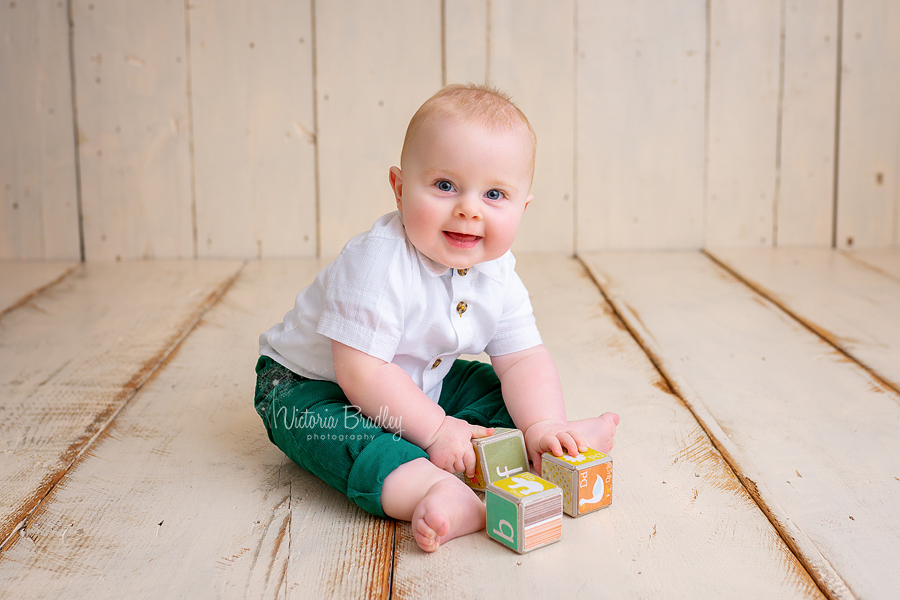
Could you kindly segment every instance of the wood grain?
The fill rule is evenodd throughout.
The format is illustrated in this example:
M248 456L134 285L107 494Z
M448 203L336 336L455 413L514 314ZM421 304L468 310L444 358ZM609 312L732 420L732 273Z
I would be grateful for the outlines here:
M421 104L442 86L441 10L439 0L404 0L390 3L355 3L351 9L341 3L316 3L316 87L317 93L321 247L320 256L336 256L347 241L356 234L369 230L379 216L397 208L387 179L390 167L398 164L408 122Z
M316 129L313 106L314 95L312 10L309 1L256 2L233 0L225 7L220 3L192 3L189 7L192 76L191 81L198 250L199 257L254 257L315 256L317 244L315 159Z
M78 267L80 263L72 262L16 261L0 261L0 281L4 282L0 290L0 316L24 303L30 298L59 281Z
M281 317L281 309L323 265L314 260L256 262L249 264L226 295L203 317L202 321L28 520L27 528L0 557L0 569L7 594L22 598L52 597L89 598L114 594L120 597L247 597L388 598L394 523L365 514L346 499L294 465L270 442L252 404L258 334Z
M514 248L542 252L802 245L874 248L900 245L900 120L894 107L900 92L900 8L891 0L717 0L613 1L405 0L381 5L354 0L342 3L162 0L132 8L111 0L31 1L0 6L0 74L9 84L0 99L0 259L79 260L108 260L135 258L334 256L345 242L395 206L384 173L397 162L405 128L415 109L445 82L491 82L509 90L533 122L540 141L533 203Z
M452 83L486 83L487 72L489 23L487 5L487 0L443 0L443 37L444 41L443 56L444 85Z
M530 121L538 140L536 169L531 192L535 196L521 223L513 250L524 249L533 252L549 252L570 254L574 252L574 229L575 57L574 2L570 0L554 3L553 10L548 11L545 3L538 0L491 0L487 82L508 92Z
M900 393L900 282L849 258L845 253L823 248L779 248L775 249L725 249L709 251L711 255L765 296L878 376Z
M648 0L636 2L579 2L577 9L577 123L576 127L577 195L577 251L630 248L695 248L702 245L704 232L704 157L707 2L697 0L657 2Z
M774 233L773 222L775 207L781 48L781 0L762 0L754 2L731 2L727 0L711 0L709 18L708 149L705 246L772 246Z
M139 258L193 258L195 254L189 142L187 56L184 5L183 0L167 0L132 5L111 0L73 0L75 81L78 103L78 144L80 160L85 254L88 261Z
M900 281L900 252L895 248L879 248L874 249L847 251L847 256L854 260L858 261L875 268L881 273Z
M900 117L896 108L896 101L900 94L900 36L895 35L900 28L900 4L886 0L843 2L843 28L840 120L840 142L836 244L838 248L900 246Z
M799 245L831 247L834 222L834 178L836 143L837 56L839 11L838 0L795 0L784 3L783 80L781 96L781 118L774 242L778 246Z
M0 361L5 366L0 381L0 451L4 457L0 465L0 507L0 540L5 540L28 513L64 475L76 459L143 384L219 293L229 284L241 264L233 262L156 262L152 263L94 264L80 269L0 320Z
M895 550L900 544L900 474L892 457L900 454L900 438L896 434L900 410L900 396L813 333L700 253L605 253L584 257L606 294L744 482L823 589L831 598L892 598L900 588L900 576L894 567Z
M676 598L720 597L737 598L820 598L820 592L763 515L683 403L674 395L632 338L618 322L581 265L576 260L550 256L520 255L517 269L529 289L541 333L559 368L570 418L586 418L611 409L622 416L614 452L613 504L610 508L576 520L564 517L562 542L520 556L488 538L484 531L451 541L433 555L426 555L417 548L407 525L399 526L393 586L395 598L449 597L480 598L501 595L505 597Z
M0 79L3 83L3 91L0 95L0 259L31 259L78 260L80 256L71 73L69 61L69 30L66 3L44 0L39 2L4 2L0 7Z

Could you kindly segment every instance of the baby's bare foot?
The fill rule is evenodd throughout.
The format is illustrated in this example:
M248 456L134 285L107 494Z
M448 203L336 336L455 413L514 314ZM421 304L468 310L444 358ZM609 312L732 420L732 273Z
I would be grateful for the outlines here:
M435 482L416 507L411 520L411 527L417 543L425 552L434 552L442 544L453 538L475 532L485 527L485 508L482 502L468 486L454 476Z
M597 417L581 420L569 422L570 427L583 435L589 447L601 452L606 453L613 449L616 428L620 421L619 414L608 412Z

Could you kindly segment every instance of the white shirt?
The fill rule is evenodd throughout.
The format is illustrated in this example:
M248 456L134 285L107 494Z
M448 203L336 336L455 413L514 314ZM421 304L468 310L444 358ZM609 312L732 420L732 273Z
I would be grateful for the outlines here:
M317 275L315 281L297 295L294 308L285 315L284 320L259 337L260 352L298 374L311 379L336 381L331 346L332 339L402 368L433 401L439 400L442 380L460 354L505 355L541 344L527 291L514 269L515 259L510 251L498 259L459 270L450 269L421 255L408 240L398 211L382 216L369 232L356 236L347 243L338 258Z

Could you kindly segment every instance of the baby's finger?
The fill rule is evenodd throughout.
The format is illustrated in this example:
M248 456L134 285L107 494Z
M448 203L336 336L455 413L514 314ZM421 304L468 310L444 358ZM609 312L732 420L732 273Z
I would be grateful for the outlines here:
M559 457L563 455L563 449L559 439L555 435L547 434L541 441L541 447L545 450L551 452L555 456Z
M589 446L587 443L586 438L581 434L583 433L573 430L569 430L568 432L576 443L579 452L583 452L588 450Z
M530 456L533 467L538 476L543 476L541 475L542 453L540 452L531 452Z
M489 436L494 434L494 428L486 428L479 425L469 424L472 432L472 438L480 438Z
M466 475L469 479L473 478L475 474L475 470L476 464L477 459L473 448L471 448L465 452L463 456L464 467Z
M576 457L579 453L579 445L570 432L561 432L557 434L557 438L569 456Z

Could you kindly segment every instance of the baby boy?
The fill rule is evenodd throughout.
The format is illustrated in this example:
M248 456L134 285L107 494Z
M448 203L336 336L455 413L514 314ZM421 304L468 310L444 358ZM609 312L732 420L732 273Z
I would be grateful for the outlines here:
M580 421L567 421L557 370L538 333L526 289L515 272L511 246L531 196L536 140L528 120L504 93L481 86L447 86L423 104L410 122L398 166L388 173L398 210L379 219L370 231L350 239L338 258L301 291L283 321L261 336L255 404L271 440L294 461L373 514L409 521L419 547L432 552L449 539L483 529L486 509L477 495L453 473L474 474L475 460L471 439L491 434L494 427L516 427L524 432L529 457L539 473L541 452L577 454L588 446L606 452L612 447L619 416L611 413ZM492 363L460 360L459 355L485 351Z

